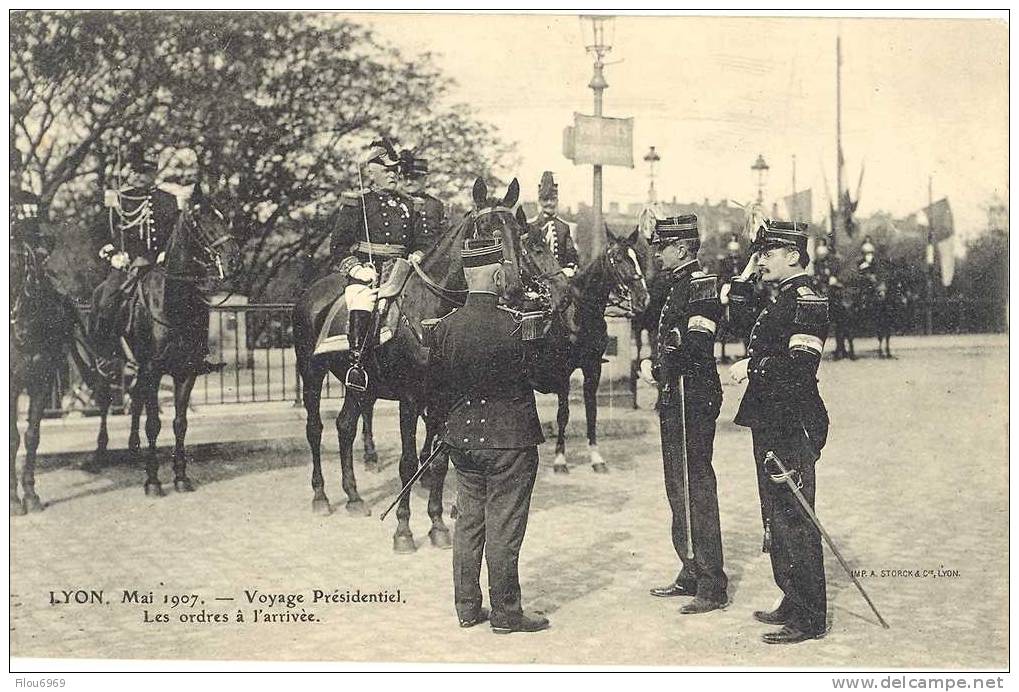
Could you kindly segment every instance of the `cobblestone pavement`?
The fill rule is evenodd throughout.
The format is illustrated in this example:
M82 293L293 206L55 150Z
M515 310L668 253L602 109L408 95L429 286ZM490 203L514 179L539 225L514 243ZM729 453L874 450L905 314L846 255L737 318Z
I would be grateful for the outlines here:
M356 463L359 487L374 509L372 517L351 517L343 510L334 436L326 435L327 489L338 512L325 518L311 514L310 468L301 420L292 409L246 409L241 415L196 416L190 425L196 492L149 499L141 493L142 472L120 452L98 475L76 469L95 434L90 421L47 425L37 488L48 506L43 513L12 519L11 654L24 657L145 658L640 664L693 666L924 667L1007 667L1008 583L1007 338L982 336L910 341L897 361L824 362L820 382L834 425L818 471L818 514L853 567L866 572L863 582L892 629L883 631L832 555L825 550L831 606L828 638L792 647L770 647L758 641L766 627L751 620L752 609L770 606L777 594L767 557L760 553L760 525L749 432L731 425L742 387L726 386L715 451L724 546L732 603L725 611L681 618L678 601L651 599L646 589L670 580L676 572L654 415L651 411L601 410L608 430L600 450L613 469L607 476L591 473L579 425L570 439L571 474L552 475L553 444L545 443L521 563L525 607L546 611L553 628L534 635L493 636L486 627L459 629L452 608L451 553L430 547L423 490L413 496L416 554L398 556L390 550L394 519L381 524L377 517L398 490L395 462L399 444L392 416L379 417L379 447L386 469L373 475ZM383 604L310 604L313 591L400 592L400 602ZM306 601L291 608L247 603L246 590L267 594L303 594ZM50 593L102 590L105 604L51 604ZM274 614L314 614L317 622L250 620L255 608ZM170 609L161 599L172 594L196 594L203 603ZM204 612L228 615L231 622L180 622L180 615ZM122 603L123 591L153 592L153 605ZM582 406L573 406L574 421L583 424ZM452 472L447 485L446 508L453 498ZM113 445L124 446L125 436L114 432ZM241 442L209 442L219 436ZM172 439L164 419L164 442ZM247 621L233 622L239 609Z

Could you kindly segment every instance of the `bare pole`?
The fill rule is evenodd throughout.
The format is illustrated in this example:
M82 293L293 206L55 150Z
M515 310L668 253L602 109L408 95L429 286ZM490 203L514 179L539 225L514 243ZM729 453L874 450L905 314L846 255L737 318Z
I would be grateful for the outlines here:
M837 154L837 186L836 190L837 200L837 210L836 217L832 222L830 246L833 252L836 248L838 230L844 225L845 213L843 202L843 156L841 130L841 68L842 64L841 41L840 34L836 40L836 100Z
M926 295L925 318L925 334L930 335L933 331L933 285L934 251L933 243L934 235L934 218L933 207L932 176L929 175L928 184L928 205L927 210L928 222L926 256Z
M794 153L792 156L792 210L790 210L793 222L797 221L799 215L797 194L796 177L796 156Z

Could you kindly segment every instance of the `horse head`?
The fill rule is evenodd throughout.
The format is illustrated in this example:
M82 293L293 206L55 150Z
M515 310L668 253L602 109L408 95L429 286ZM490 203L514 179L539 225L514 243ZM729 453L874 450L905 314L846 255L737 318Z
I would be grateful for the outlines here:
M557 311L565 305L570 296L570 285L568 280L548 246L540 238L535 238L525 232L519 236L519 264L522 282L543 297L551 310ZM518 208L516 214L517 223L522 227L526 227L526 219L522 209Z
M649 294L646 281L636 249L636 246L640 239L640 229L635 229L628 237L619 237L607 232L606 257L614 284L613 291L629 317L643 313L649 302Z
M240 266L240 248L223 213L206 201L198 207L184 209L179 216L167 246L165 264L168 272L180 278L199 280L205 279L226 280L236 273Z
M502 239L506 281L503 297L510 303L518 303L523 295L520 276L520 264L517 250L520 238L526 228L526 220L522 223L513 211L519 197L519 184L516 178L511 181L503 198L490 197L487 185L483 179L479 177L475 181L472 192L474 207L465 217L467 225L463 238L493 238Z

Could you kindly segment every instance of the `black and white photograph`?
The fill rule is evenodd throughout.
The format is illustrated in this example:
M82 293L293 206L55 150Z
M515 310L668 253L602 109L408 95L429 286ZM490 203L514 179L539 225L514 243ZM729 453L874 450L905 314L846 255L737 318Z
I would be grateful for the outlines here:
M517 10L205 10L193 9L9 9L9 684L42 686L47 671L320 670L630 671L819 672L813 688L1002 689L1009 670L1009 12Z

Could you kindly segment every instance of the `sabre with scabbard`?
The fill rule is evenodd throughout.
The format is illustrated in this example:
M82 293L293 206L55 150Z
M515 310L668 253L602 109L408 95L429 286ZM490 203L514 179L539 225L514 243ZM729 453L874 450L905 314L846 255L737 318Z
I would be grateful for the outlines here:
M410 491L415 483L419 480L435 461L444 453L448 453L448 448L446 444L440 440L436 440L431 453L427 459L419 465L418 469L400 491L392 503L380 516L380 521L384 521L386 517Z
M818 530L841 565L870 607L884 629L889 629L889 625L883 618L857 578L852 571L827 532L822 525L808 502L801 492L801 487L794 479L794 472L789 471L775 452L769 450L765 456L765 470L769 463L774 464L779 470L779 474L769 474L773 482L785 483L792 492L813 524Z

